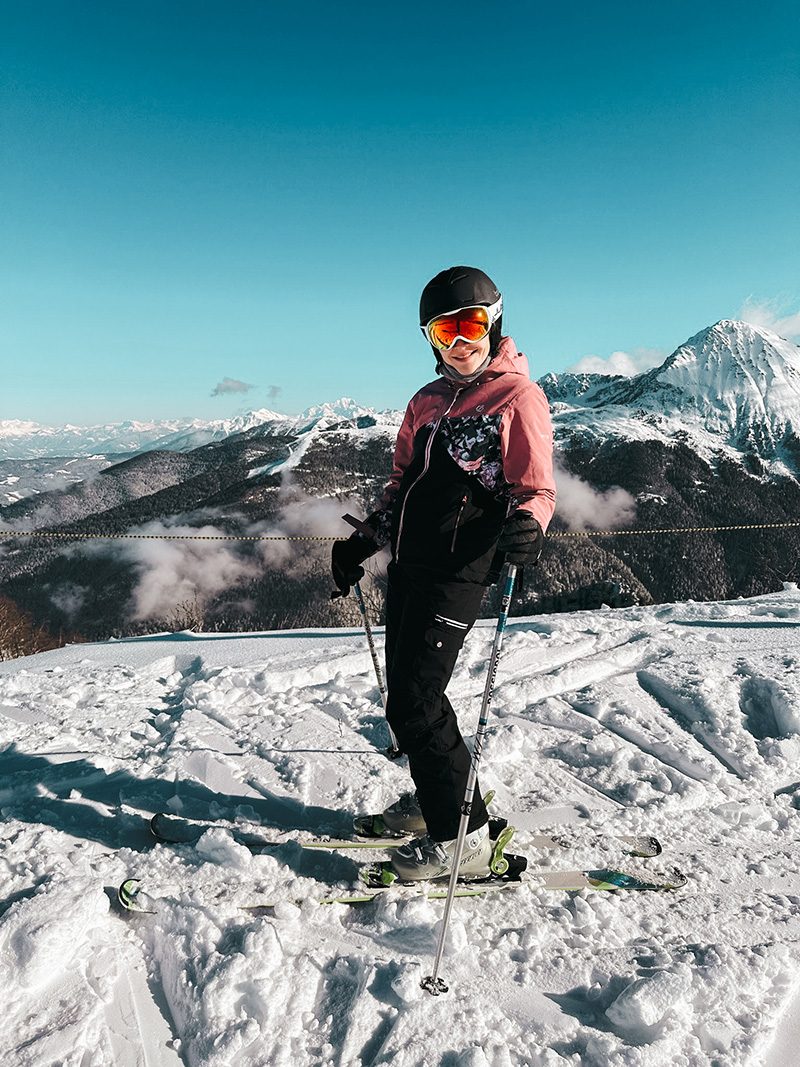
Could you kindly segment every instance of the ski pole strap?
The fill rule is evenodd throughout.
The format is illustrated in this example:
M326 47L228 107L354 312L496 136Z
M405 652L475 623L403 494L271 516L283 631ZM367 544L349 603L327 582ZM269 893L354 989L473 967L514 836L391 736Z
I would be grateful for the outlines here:
M376 536L376 531L365 522L347 513L341 518L369 540L374 541Z

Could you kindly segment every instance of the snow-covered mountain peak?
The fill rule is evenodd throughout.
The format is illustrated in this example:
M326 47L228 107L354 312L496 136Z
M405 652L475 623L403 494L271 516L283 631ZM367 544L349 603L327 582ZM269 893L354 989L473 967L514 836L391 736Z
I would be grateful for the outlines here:
M148 448L185 452L215 441L220 441L235 434L243 433L269 423L279 423L286 420L287 416L265 408L238 414L226 419L211 420L193 419L177 431L171 431L152 441Z
M342 397L332 402L326 402L320 405L311 406L303 412L302 419L307 420L314 420L322 418L350 419L359 417L363 415L374 415L376 411L359 404L351 397Z
M6 438L26 436L42 429L41 425L35 422L29 420L9 419L0 419L0 438Z
M668 416L680 415L682 422L699 424L706 430L721 435L736 447L755 448L762 454L774 454L788 433L800 434L800 347L768 330L741 321L725 319L705 328L678 347L661 366L621 383L603 393L603 401Z
M740 368L746 371L754 368L760 373L780 376L786 372L800 373L800 348L795 344L764 328L736 320L722 320L706 328L685 342L666 360L661 369L695 364L707 370L715 366L725 369Z

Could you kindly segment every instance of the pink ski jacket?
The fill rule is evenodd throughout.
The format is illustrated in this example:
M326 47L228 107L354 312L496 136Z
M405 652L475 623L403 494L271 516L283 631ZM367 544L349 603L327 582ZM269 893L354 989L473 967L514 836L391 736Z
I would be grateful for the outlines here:
M409 402L396 442L392 474L376 510L367 520L376 530L380 545L391 540L394 562L443 578L487 583L497 578L496 546L507 515L519 508L529 511L545 531L554 512L556 493L552 467L553 437L548 402L541 388L530 379L526 357L518 352L512 338L504 336L494 359L476 382L462 386L442 377L422 387Z

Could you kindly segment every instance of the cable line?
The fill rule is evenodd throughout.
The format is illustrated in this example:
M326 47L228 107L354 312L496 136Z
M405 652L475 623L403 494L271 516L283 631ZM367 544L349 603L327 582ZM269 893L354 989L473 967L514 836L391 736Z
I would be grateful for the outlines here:
M317 536L313 535L258 535L224 534L216 535L160 533L154 534L132 533L93 533L37 530L19 531L0 528L0 538L5 540L26 538L73 540L120 540L227 541L250 542L274 541L315 542L330 542L343 539L342 535ZM753 530L782 529L800 527L800 520L772 523L709 526L570 531L553 531L547 535L548 539L635 536L666 536L678 534L710 533Z

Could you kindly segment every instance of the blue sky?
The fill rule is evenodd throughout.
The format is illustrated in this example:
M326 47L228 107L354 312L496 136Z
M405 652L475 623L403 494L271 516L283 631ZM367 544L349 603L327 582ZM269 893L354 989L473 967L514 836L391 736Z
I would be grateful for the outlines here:
M490 273L506 296L505 328L529 356L533 376L578 365L589 356L638 366L668 353L707 324L751 310L754 317L799 333L800 22L795 2L547 4L530 2L422 4L137 1L121 3L40 0L35 4L2 3L2 134L0 146L0 356L3 366L0 418L85 422L192 415L210 418L264 405L290 412L345 394L377 407L400 407L432 374L432 358L416 327L419 290L435 272L454 263L474 263ZM211 394L224 378L253 386L248 392Z

